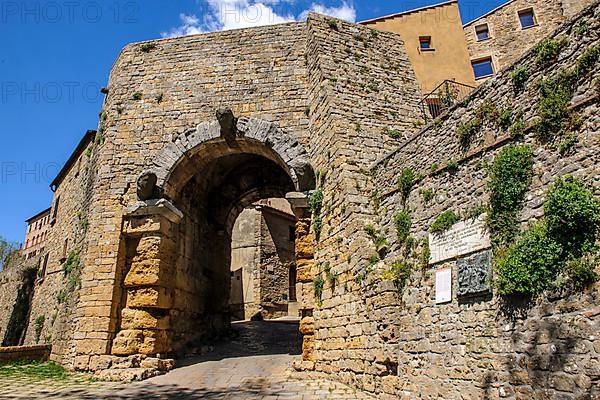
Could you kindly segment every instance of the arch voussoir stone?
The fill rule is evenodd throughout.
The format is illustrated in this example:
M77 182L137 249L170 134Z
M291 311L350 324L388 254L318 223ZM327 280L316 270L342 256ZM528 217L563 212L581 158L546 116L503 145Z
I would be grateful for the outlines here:
M310 159L306 151L296 138L286 133L275 123L262 119L250 117L242 117L237 120L236 139L251 139L259 142L275 154L286 167L298 191L304 191L312 189L315 181L314 172L310 163ZM171 175L185 157L194 164L193 157L200 145L215 141L222 140L220 125L218 121L206 121L199 124L196 128L188 130L174 137L172 141L166 144L162 152L154 161L150 169L157 177L157 185L164 190L169 185L169 179Z

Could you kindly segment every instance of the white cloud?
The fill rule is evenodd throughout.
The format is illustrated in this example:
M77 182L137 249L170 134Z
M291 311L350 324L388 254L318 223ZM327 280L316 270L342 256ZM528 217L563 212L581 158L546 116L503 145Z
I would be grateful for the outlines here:
M190 15L180 14L180 19L182 23L179 27L171 29L169 32L165 32L161 33L161 37L176 37L197 34L202 33L206 33L199 26L200 21L196 16Z
M341 6L337 7L328 7L321 4L313 3L309 10L304 11L301 15L302 20L307 18L309 12L314 12L330 16L351 22L356 22L356 11L354 7L345 2L343 2Z
M283 5L290 10L297 0L203 0L207 7L201 18L195 15L180 14L181 25L161 34L164 37L175 37L222 30L226 30L268 25L305 20L310 12L316 12L352 22L356 21L356 12L353 6L344 1L339 7L333 6L329 7L319 3L314 3L307 9L302 10L298 13L292 12L277 13L272 6Z

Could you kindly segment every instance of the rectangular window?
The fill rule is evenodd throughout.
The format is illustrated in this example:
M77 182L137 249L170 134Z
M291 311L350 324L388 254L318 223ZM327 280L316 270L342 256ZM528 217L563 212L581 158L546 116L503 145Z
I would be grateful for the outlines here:
M492 63L492 59L489 57L480 60L472 61L472 65L474 73L476 79L479 79L491 76L495 73L494 72Z
M483 24L475 27L476 36L478 41L481 41L486 40L490 38L489 32L489 28L487 24Z
M426 51L433 50L431 43L431 37L429 36L421 36L420 38L419 36L420 48L421 50Z
M534 12L532 8L529 9L518 11L520 22L522 29L526 29L534 26L538 24L537 23Z
M288 237L290 242L294 242L295 240L295 226L289 226L288 231Z

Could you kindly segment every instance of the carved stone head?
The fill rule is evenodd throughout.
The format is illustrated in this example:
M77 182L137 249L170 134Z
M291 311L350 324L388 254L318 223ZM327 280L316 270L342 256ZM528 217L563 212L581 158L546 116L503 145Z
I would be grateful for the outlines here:
M237 119L230 108L219 108L216 113L217 119L221 127L221 136L228 140L235 139L237 128Z
M151 172L143 172L139 177L137 181L137 193L139 200L144 201L157 198L158 196L158 189L156 185L157 181L157 177L155 173Z

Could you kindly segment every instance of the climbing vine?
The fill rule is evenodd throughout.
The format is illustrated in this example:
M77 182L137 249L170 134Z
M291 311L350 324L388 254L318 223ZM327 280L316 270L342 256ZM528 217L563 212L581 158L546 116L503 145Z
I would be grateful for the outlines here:
M533 152L529 146L508 146L501 151L495 159L489 170L488 190L490 194L490 200L488 220L488 225L492 234L492 240L495 247L505 246L510 243L518 231L519 221L519 214L522 208L525 196L531 184L533 173Z
M42 315L36 318L34 322L34 338L36 343L39 343L41 336L42 331L45 323L45 317L46 316Z
M322 305L322 299L323 291L325 283L325 279L319 273L313 280L314 292L318 305Z
M82 263L79 249L73 249L69 254L62 266L64 276L67 280L67 291L72 292L79 288L81 284L81 274L83 267Z
M313 227L317 241L320 239L320 235L322 227L322 220L321 213L323 205L324 196L322 188L317 188L312 194L309 199L309 207L312 213L312 217Z

